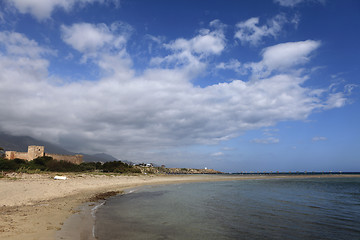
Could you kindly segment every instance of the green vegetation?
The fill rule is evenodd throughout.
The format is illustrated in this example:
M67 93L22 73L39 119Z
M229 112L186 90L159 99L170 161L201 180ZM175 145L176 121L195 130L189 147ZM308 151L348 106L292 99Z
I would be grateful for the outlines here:
M0 159L6 158L5 157L5 152L3 148L1 146L0 149Z
M124 163L120 161L113 161L111 162L107 162L102 165L102 168L103 172L107 172L124 173L141 173L140 169L134 167L128 164Z
M127 164L120 161L107 162L103 164L100 162L85 162L78 165L70 162L64 161L57 161L50 157L44 156L35 159L31 161L27 161L20 159L8 160L0 157L0 171L16 172L31 173L39 173L43 171L60 172L102 172L125 173L142 173L139 169Z

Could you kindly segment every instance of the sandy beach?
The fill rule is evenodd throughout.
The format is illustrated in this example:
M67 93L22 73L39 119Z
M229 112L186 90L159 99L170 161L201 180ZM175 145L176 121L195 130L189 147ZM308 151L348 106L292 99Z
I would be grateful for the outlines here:
M266 178L278 178L283 176L261 176L257 175L253 176L225 175L137 175L133 176L119 175L72 174L66 174L67 180L54 180L55 174L14 174L0 179L0 239L56 239L57 232L64 227L64 223L70 216L74 216L79 211L79 207L86 208L84 212L89 212L89 209L95 205L83 205L87 202L90 202L91 198L98 194L113 191L120 192L127 189L145 185L167 184L191 182L220 181ZM326 176L323 175L319 176L285 176L288 177L337 177L332 175ZM78 239L88 239L89 232L84 235ZM346 175L341 175L341 177L346 177ZM83 221L82 225L87 225Z

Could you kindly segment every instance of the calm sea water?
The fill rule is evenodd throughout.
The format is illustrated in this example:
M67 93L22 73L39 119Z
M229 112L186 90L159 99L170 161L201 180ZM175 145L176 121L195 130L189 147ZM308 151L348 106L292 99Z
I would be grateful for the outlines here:
M249 180L222 182L196 183L147 187L129 194L109 199L97 212L96 217L95 233L99 240L120 239L347 239L360 239L360 178L314 178L310 179L281 179Z

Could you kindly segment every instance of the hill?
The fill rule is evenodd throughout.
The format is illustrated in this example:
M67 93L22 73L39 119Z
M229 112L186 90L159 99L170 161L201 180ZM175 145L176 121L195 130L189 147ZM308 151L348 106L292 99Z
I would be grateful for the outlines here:
M102 153L93 154L77 153L72 152L65 149L57 145L44 141L40 140L27 136L15 136L0 132L0 146L5 150L9 150L23 152L27 152L28 146L31 145L45 146L45 151L49 153L60 154L70 155L81 154L83 155L83 160L86 162L96 162L100 161L103 162L114 161L118 161L118 159L108 154Z

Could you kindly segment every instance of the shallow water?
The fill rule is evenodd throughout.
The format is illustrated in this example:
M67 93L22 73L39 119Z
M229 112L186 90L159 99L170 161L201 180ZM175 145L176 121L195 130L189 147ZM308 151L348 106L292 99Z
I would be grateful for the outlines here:
M360 178L312 178L310 179L278 179L248 180L221 182L195 183L146 187L129 194L111 198L97 210L96 217L95 234L99 240L112 239L360 239Z

